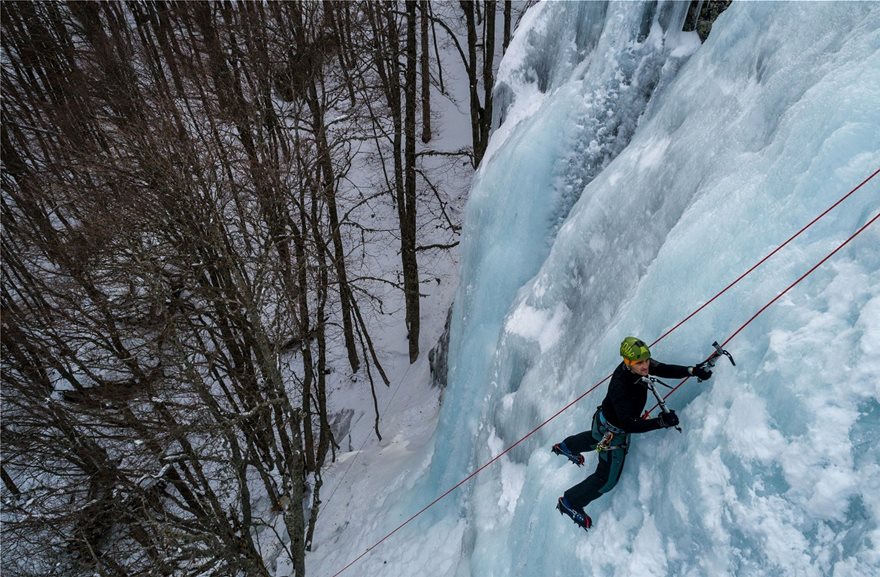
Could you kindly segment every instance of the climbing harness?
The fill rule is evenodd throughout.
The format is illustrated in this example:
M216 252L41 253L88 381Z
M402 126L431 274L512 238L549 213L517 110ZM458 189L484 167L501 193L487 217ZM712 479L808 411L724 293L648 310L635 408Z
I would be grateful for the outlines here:
M601 430L605 430L603 437L597 445L595 451L599 453L620 449L626 449L628 445L626 442L616 445L611 444L616 435L626 435L626 431L615 426L608 421L605 417L601 405L597 407L596 413Z
M617 427L609 422L605 416L603 411L601 405L597 409L597 413L599 422L602 427L614 433L619 434L623 434L627 432Z
M601 453L605 451L608 451L624 447L622 445L614 446L610 445L614 438L614 433L609 430L604 435L601 441L597 444L596 449L597 453Z

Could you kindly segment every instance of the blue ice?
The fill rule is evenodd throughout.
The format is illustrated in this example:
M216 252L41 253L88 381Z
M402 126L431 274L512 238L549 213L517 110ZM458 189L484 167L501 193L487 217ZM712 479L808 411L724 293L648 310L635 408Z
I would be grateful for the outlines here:
M880 3L735 2L718 20L705 44L680 29L687 3L546 2L528 11L501 66L497 83L498 125L470 193L462 242L462 271L452 320L449 378L428 471L374 530L377 537L513 443L615 369L619 341L630 333L652 342L880 166ZM880 576L880 224L871 227L745 328L729 345L738 365L721 364L709 383L688 382L667 401L682 417L683 432L659 431L636 437L618 487L588 507L598 528L586 535L553 510L557 496L588 473L550 454L549 445L585 428L606 387L601 386L409 526L358 567L361 575L536 576ZM769 301L880 210L879 176L738 285L653 348L656 359L683 364L695 364Z

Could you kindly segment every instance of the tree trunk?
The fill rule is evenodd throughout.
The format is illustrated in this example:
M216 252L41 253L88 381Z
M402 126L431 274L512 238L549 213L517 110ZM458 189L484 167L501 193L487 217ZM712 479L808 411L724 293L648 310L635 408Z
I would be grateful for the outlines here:
M7 490L13 495L17 497L22 493L7 472L5 467L0 466L0 476L2 476L2 480Z
M421 51L420 58L422 83L421 84L422 124L422 132L421 139L423 143L428 143L432 137L431 127L430 86L429 29L429 4L428 0L422 0L420 4L420 17L421 33L420 38L421 42L420 47Z
M481 146L480 161L486 150L491 130L493 103L492 91L494 87L494 74L493 70L495 51L496 0L487 0L485 8L485 31L483 41L483 86L484 90L483 105L480 112L480 140Z
M355 342L350 301L353 297L349 288L344 256L344 249L336 201L336 183L329 145L317 90L314 79L309 85L308 101L312 116L313 128L316 140L318 160L321 176L320 184L324 199L327 204L331 238L333 246L333 262L337 275L338 288L340 297L344 337L349 363L354 372L358 371L360 364Z
M503 41L502 54L506 53L506 51L511 39L512 0L504 0L504 24Z
M417 66L416 43L416 6L414 2L407 2L407 29L405 87L405 120L404 124L405 148L405 178L403 196L398 203L401 233L401 249L409 345L409 361L414 364L419 354L420 313L419 292L419 277L416 250L416 179L415 152L416 136L415 132L416 100L416 70Z
M478 36L478 0L461 0L460 5L465 17L468 51L466 64L469 82L469 92L472 138L474 153L473 165L478 167L487 149L489 135L491 127L494 50L495 18L496 4L495 0L486 0L482 33ZM482 46L483 62L481 74L478 70L478 46ZM480 101L479 88L481 81L484 89L483 102Z

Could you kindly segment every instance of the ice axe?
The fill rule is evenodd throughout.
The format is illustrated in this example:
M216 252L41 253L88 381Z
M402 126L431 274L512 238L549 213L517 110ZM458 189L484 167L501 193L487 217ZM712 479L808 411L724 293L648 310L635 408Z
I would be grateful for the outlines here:
M726 356L734 367L736 364L731 354L726 350L722 348L716 340L712 344L714 350L706 360L698 365L696 366L703 368L713 368L718 360L721 356ZM701 382L704 380L697 377L697 381Z
M668 388L673 388L664 383L660 380L654 377L649 376L642 379L646 382L648 388L652 393L656 399L662 414L666 414L670 412L665 403L656 390L653 383L657 383ZM673 427L681 433L682 431L680 426Z

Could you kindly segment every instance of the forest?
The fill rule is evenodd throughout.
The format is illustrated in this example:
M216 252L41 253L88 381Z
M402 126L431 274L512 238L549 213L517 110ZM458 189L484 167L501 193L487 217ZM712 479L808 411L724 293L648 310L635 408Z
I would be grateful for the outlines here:
M341 372L372 392L375 436L381 437L376 388L389 384L375 334L396 306L401 312L409 364L429 354L420 345L422 287L435 281L420 261L435 251L455 251L460 239L462 194L449 185L450 173L463 173L466 182L480 165L499 115L493 108L494 77L520 17L534 2L364 0L357 2L132 2L3 2L2 10L2 293L0 299L2 389L2 573L10 576L271 575L280 555L302 576L321 511L322 471L334 462L342 446L334 430L328 382ZM441 109L452 105L467 117L464 144L449 148ZM710 22L729 2L713 2L692 4L691 28L706 36ZM390 246L393 263L376 256Z
M419 253L454 249L461 228L441 179L450 164L477 166L488 141L497 36L510 40L511 2L364 2L68 2L2 3L2 386L3 573L7 575L271 575L271 553L286 555L301 576L321 504L321 472L340 447L329 423L327 381L334 352L343 350L348 370L372 388L388 382L372 337L373 320L385 313L381 289L389 287L403 296L410 363L425 353L419 349ZM469 78L470 145L451 151L432 146L432 95L447 95L440 51L456 54ZM394 245L398 260L393 270L376 271L369 252L378 244Z

